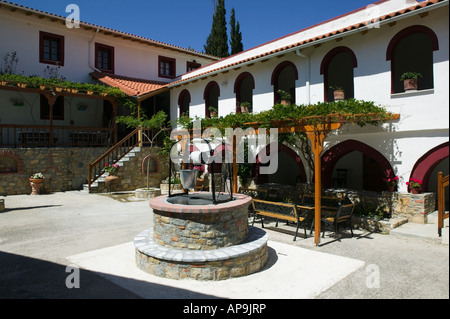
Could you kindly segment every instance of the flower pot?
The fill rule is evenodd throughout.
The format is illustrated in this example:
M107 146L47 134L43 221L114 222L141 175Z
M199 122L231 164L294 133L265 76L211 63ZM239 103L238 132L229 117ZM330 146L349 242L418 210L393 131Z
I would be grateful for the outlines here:
M420 188L418 187L414 187L416 188L411 188L411 193L414 194L419 194L420 192Z
M29 182L30 180L30 185L32 189L32 191L30 195L38 195L40 194L40 190L43 185L43 179L31 179L30 177Z
M334 93L334 100L336 101L341 100L345 100L345 92L342 90L335 90Z
M283 105L290 105L291 104L290 100L284 100L282 99L280 103Z
M109 192L110 190L111 192L111 187L117 187L117 185L119 182L119 177L114 175L110 173L110 175L104 178L105 184Z
M418 80L416 79L407 79L405 80L404 81L404 90L406 91L413 90L417 90L418 88Z
M241 113L249 113L249 108L246 106L241 106Z
M388 185L387 187L387 191L390 192L394 192L395 190L395 186L393 185Z

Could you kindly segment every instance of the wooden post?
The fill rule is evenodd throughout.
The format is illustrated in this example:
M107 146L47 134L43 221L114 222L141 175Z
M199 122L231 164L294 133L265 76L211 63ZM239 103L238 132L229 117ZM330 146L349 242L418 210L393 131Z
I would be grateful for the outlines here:
M48 102L49 106L49 127L50 125L49 134L49 144L50 146L54 146L53 127L53 110L55 102L56 102L57 96L52 94L46 94L44 95Z
M238 172L237 157L236 159L237 153L236 137L237 136L233 135L233 193L237 193L238 191L237 185L238 177Z
M118 137L117 124L116 120L118 115L118 103L116 99L111 100L111 101L113 109L114 124L113 129L113 144L116 145L118 141Z
M314 155L315 169L315 242L316 246L320 244L321 221L321 194L322 190L321 181L321 159L320 154L322 153L324 141L330 131L338 129L341 127L341 123L332 123L332 124L312 126L305 126L305 129L307 136L311 143L311 147Z
M139 147L142 147L143 145L143 130L142 126L139 127L138 136L138 143ZM141 104L141 100L138 100L138 120L140 120L140 114Z

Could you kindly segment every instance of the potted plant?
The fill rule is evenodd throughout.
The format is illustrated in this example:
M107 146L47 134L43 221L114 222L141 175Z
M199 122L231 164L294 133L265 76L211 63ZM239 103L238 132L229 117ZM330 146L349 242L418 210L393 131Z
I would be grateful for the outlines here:
M337 85L333 85L329 87L333 90L334 96L334 100L337 101L341 100L345 100L345 93L343 87Z
M215 107L210 106L209 109L210 113L210 117L217 117L218 115L218 109Z
M277 91L280 96L280 103L284 105L288 105L291 104L291 98L292 98L291 94L281 89Z
M421 190L422 182L422 180L418 180L418 179L411 178L406 184L409 188L412 194L419 194Z
M386 183L388 192L394 192L398 184L399 178L400 177L396 176L392 178L383 178L383 181Z
M31 195L38 195L40 194L40 190L43 184L44 179L44 175L43 174L39 172L40 173L35 173L32 175L31 175L29 179L31 188L32 188L32 192Z
M401 81L404 83L404 90L406 91L413 90L417 90L418 88L418 79L423 77L421 73L415 72L406 72L401 75L400 80Z
M241 113L250 113L250 103L248 102L242 102L240 105L241 109Z
M109 175L104 178L106 187L108 188L108 191L110 191L112 185L117 185L119 181L119 177L117 176L116 175L119 169L119 165L117 164L113 164L111 165L107 163L104 168L103 171L109 173L107 174Z

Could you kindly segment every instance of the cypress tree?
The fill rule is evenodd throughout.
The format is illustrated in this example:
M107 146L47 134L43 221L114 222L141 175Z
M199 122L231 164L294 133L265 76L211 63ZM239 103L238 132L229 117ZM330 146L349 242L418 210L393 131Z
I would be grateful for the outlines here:
M242 35L240 31L240 25L238 21L236 23L235 13L235 9L233 8L231 12L230 25L231 26L230 33L230 37L231 55L244 51L243 50Z
M228 57L229 55L227 30L226 21L226 17L225 0L218 0L218 3L216 11L213 17L213 20L211 32L206 41L206 45L204 47L206 55L208 54L220 57Z

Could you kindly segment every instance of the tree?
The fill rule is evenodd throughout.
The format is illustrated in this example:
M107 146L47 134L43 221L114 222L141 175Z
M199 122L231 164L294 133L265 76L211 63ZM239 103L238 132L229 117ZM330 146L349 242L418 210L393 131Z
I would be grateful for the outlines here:
M206 55L208 54L220 57L228 57L229 55L227 30L226 21L226 17L225 0L218 0L217 8L213 17L213 20L211 32L206 41L206 45L204 47Z
M230 33L230 37L231 55L233 55L243 51L242 36L241 32L240 31L240 25L238 21L236 23L235 13L235 9L233 8L231 12L230 25L231 26Z

